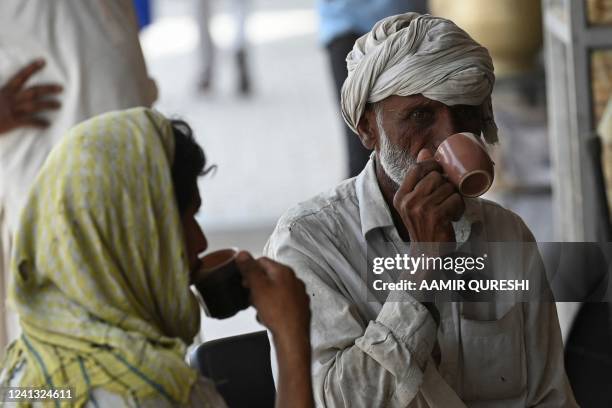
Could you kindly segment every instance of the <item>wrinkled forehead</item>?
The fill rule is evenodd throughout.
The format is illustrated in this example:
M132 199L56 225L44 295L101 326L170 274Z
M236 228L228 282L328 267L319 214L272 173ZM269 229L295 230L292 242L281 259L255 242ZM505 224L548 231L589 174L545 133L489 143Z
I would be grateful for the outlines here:
M386 108L390 109L395 108L404 108L413 106L434 105L440 102L438 102L426 97L421 94L417 94L413 95L408 95L404 96L396 95L392 95L382 100Z
M414 95L408 95L404 96L396 95L392 95L380 101L385 111L391 112L395 111L399 112L409 110L415 108L443 108L441 107L451 108L455 106L471 106L475 108L480 107L480 104L449 104L432 99L420 94L416 94Z

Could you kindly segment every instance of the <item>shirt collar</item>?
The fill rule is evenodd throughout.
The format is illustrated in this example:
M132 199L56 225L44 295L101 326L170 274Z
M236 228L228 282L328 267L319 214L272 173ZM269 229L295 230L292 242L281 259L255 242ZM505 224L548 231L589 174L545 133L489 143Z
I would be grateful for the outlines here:
M359 208L362 235L365 239L367 233L373 229L389 227L394 227L392 216L380 189L376 175L375 164L375 155L373 152L369 160L364 169L356 178L356 192ZM465 198L466 209L463 215L459 221L453 223L457 242L466 242L469 238L474 224L482 222L482 216L479 210L478 200L471 198Z

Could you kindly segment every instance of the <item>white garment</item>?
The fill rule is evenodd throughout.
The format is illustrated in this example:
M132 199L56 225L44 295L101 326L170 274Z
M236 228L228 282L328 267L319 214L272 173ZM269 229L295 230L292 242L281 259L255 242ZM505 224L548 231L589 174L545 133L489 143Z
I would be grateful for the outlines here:
M0 249L10 246L5 241L10 237L31 184L50 150L72 126L86 119L104 112L138 106L151 106L157 96L157 89L154 82L148 76L138 37L136 19L131 0L1 0L0 5L0 85L4 83L22 67L36 58L43 57L48 64L25 85L32 85L51 82L60 83L65 89L60 95L62 110L44 115L53 123L46 129L21 128L0 136L0 215ZM3 313L0 324L0 346L2 350L8 340L16 336L15 328L11 328L7 335ZM8 253L4 252L0 259L0 278L4 281L0 288L6 290Z
M264 251L266 255L292 267L310 295L313 387L317 407L412 408L439 407L576 407L575 401L564 370L563 349L554 302L495 303L469 302L445 302L438 304L440 322L438 328L426 308L406 292L392 292L388 299L383 292L377 297L367 282L367 257L390 256L388 246L402 243L377 181L373 159L359 176L344 182L331 191L320 195L289 210L280 220ZM494 203L479 199L466 199L466 210L461 220L453 224L457 242L531 242L534 238L519 216ZM532 277L539 254L530 252L519 258L490 257L488 261L493 271L512 271ZM434 364L430 356L437 341L441 357L439 368Z

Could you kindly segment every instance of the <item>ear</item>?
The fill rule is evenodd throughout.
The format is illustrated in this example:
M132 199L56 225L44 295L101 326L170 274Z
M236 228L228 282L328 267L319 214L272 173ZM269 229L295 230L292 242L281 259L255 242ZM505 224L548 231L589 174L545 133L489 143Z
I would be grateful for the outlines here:
M361 141L365 148L369 150L374 150L378 143L378 130L376 120L376 115L374 109L367 107L361 117L357 127L358 134Z

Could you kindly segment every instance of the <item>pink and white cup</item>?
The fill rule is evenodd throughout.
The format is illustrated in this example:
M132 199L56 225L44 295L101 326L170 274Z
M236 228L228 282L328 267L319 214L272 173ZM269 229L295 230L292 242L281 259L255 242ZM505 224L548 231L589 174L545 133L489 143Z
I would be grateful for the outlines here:
M494 178L494 164L485 147L474 134L465 132L452 135L440 144L434 155L434 159L441 165L450 182L454 184L462 195L469 197L478 197L485 193L491 186Z

